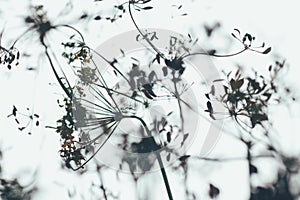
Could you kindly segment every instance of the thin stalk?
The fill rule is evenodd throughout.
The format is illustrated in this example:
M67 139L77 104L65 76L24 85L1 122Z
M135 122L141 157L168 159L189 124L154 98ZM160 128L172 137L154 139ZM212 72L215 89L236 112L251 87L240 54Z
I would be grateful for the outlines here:
M115 130L118 126L115 124L118 124L118 122L115 122L112 126L103 133L102 132L101 136L106 132L112 127L115 126L111 131L109 135L107 137L93 154L90 158L86 160L83 164L78 167L74 169L73 167L72 170L75 171L76 171L82 168L96 155L108 140L111 137ZM97 139L101 137L99 136L98 136Z
M152 43L148 38L146 35L144 35L138 26L134 19L132 14L131 7L132 2L129 2L128 6L129 10L129 12L131 19L134 24L134 25L138 31L153 49L161 58L166 59L163 53L160 52Z
M69 28L73 30L79 34L82 40L82 42L84 42L84 38L80 31L73 27L69 25L65 24L60 24L62 25L56 25L55 28L57 27L61 27L59 26Z
M242 53L248 49L249 48L244 48L244 49L240 51L235 53L222 55L214 54L210 54L206 52L199 52L188 54L184 56L180 57L183 59L191 56L200 55L205 55L215 57L230 57L238 55Z
M69 98L72 99L72 94L65 86L58 74L55 68L51 58L48 52L48 46L43 42L45 41L42 41L42 45L43 45L45 49L45 53L47 58L49 62L53 72L57 80L61 87Z
M175 96L177 100L180 114L181 123L182 129L183 134L184 132L184 120L182 108L181 104L181 100L178 90L175 80L176 80L175 77L175 72L173 71L172 73L174 86L175 92Z
M91 86L90 89L91 89L95 92L96 92L97 95L93 94L94 97L96 98L105 105L109 108L112 108L110 109L115 110L113 106L105 97L102 93L102 92ZM98 95L100 96L97 96Z
M120 95L122 95L133 100L142 104L144 103L144 102L132 97L133 96L130 96L121 92L115 90L110 88L105 87L105 86L94 83L93 84L97 86L105 89Z
M89 47L86 47L91 50L92 50L92 51L106 62L115 70L126 80L129 85L130 85L130 82L124 74L117 68L108 60L102 55L93 49ZM95 63L94 65L97 67L97 66ZM99 70L98 72L100 73Z
M12 46L13 48L17 42L26 34L30 31L34 29L36 27L34 26L29 28L20 35L18 37L14 42Z
M155 153L155 154L157 158L160 168L166 189L168 194L169 200L173 200L173 196L171 191L170 186L168 179L167 174L165 170L164 165L161 158L160 154L157 150ZM124 116L124 118L133 118L139 120L145 129L148 136L151 137L152 137L151 133L149 129L144 121L144 120L139 117L135 116Z
M99 110L103 109L102 112L104 110L108 112L108 114L116 112L115 111L114 109L114 111L99 105L86 99L81 99L81 100L91 104L99 108L101 109Z
M109 96L115 105L115 106L119 113L120 111L121 113L120 107L119 109L118 105L112 95L109 91L109 90L106 89L106 91ZM104 85L108 88L107 84L106 84L105 80L102 75L102 74L99 70L96 64L92 58L92 61L96 68L98 72L100 77L102 80ZM121 72L120 73L125 77ZM102 83L100 79L99 79L101 83ZM110 65L113 66L115 68L112 64ZM103 59L105 59L104 56Z
M252 193L252 183L251 178L252 174L251 170L252 164L252 157L251 152L250 150L251 146L243 141L245 144L247 148L247 161L248 165L249 181L249 185L250 197Z

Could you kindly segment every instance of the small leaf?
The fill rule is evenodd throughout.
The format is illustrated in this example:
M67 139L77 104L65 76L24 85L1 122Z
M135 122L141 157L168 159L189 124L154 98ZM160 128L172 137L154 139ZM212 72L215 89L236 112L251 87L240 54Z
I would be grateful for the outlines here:
M236 35L232 33L231 34L234 38L238 39Z
M120 5L116 7L120 10L123 10L124 9L123 5Z
M80 19L84 19L88 17L89 16L85 13L81 15Z
M207 52L209 56L210 55L215 55L216 51L217 50L214 49L210 50Z
M154 98L145 90L142 90L142 91L147 98L152 99Z
M22 131L27 127L20 127L18 128L21 132Z
M262 121L266 121L268 120L268 116L265 114L254 114L252 115L250 121L251 119L252 128L254 128L256 124L261 124Z
M183 155L185 156L182 156L178 159L182 162L184 162L191 156L189 155Z
M169 144L171 141L171 133L169 131L167 134L167 140Z
M125 54L125 53L121 48L120 51L122 54L124 58Z
M157 97L152 88L152 85L148 83L149 84L144 84L143 86L144 90L152 96L155 97Z
M170 161L171 153L168 153L167 157L166 158L167 161Z
M212 184L210 184L209 187L210 187L209 191L209 195L211 198L215 198L219 195L220 191L217 187Z
M113 70L113 71L116 77L117 75L118 77L116 70Z
M273 93L264 92L266 93L262 93L264 94L262 95L267 97L266 101L267 101L271 98L272 94Z
M204 95L210 100L209 94L207 93Z
M17 109L14 105L13 107L13 111L12 112L13 116L16 116Z
M93 19L96 20L101 20L101 17L99 16L97 16Z
M28 23L34 23L35 22L34 19L28 16L28 17L25 18L25 22Z
M246 35L249 41L251 42L252 40L252 36L251 35L247 33Z
M266 54L267 54L271 51L271 47L267 48L264 52L261 53Z
M271 71L272 69L272 65L270 65L268 69L268 71Z
M235 84L236 86L235 81L234 79L231 79L230 82L231 89L234 90L236 89Z
M240 74L240 67L239 67L235 74L235 77L238 77Z
M229 88L227 86L223 85L225 93L228 94L228 92Z
M175 58L171 60L165 59L165 64L172 69L177 71L177 70L179 71L185 68L183 67L184 63L182 59L183 58Z
M212 105L210 101L208 101L207 104L207 108L210 113L213 113L213 109Z
M233 29L240 34L240 32L237 28Z
M231 74L233 72L231 71L226 75L227 77L228 79Z
M169 116L174 112L172 111L168 113L167 116Z
M211 112L209 116L214 120L216 120L216 119Z
M134 98L136 97L138 93L135 91L134 90L131 97Z
M212 82L217 82L224 81L224 79L217 79Z
M162 69L164 77L165 76L169 75L168 74L168 68L167 67L163 67Z
M237 80L235 83L235 87L236 89L240 89L244 82L244 79L239 79L241 80Z
M257 167L251 164L250 167L249 172L250 170L250 174L254 174L259 172L258 171Z
M153 7L152 6L148 6L141 9L148 10L153 9Z
M183 145L186 140L189 136L189 134L187 132L185 135L184 133L183 139L181 143L181 147Z
M210 93L213 95L215 95L215 86L213 85L212 84Z
M157 61L160 65L160 55L158 54L157 53L156 58Z
M247 38L246 35L245 35L242 40L243 43L245 43Z

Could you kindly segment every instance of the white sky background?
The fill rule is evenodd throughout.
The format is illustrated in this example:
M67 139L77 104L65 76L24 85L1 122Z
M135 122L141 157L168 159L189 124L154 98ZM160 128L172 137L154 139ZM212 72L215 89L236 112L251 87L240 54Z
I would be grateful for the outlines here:
M134 14L141 27L145 28L149 27L169 29L186 35L190 33L193 37L199 37L201 46L222 49L225 53L234 52L240 47L234 44L227 48L228 39L233 28L238 28L243 32L249 32L256 36L258 42L264 42L272 48L271 56L260 55L250 52L228 59L212 59L216 66L229 71L231 63L243 64L247 67L252 67L263 72L273 61L273 57L279 56L286 59L290 67L289 73L285 77L287 82L297 94L300 84L299 78L300 72L299 49L300 42L299 11L299 4L297 0L282 1L260 0L246 1L235 0L183 1L183 8L179 10L169 5L180 5L182 1L160 0L152 0L153 10ZM0 143L4 153L3 167L6 177L24 176L24 172L29 176L20 180L25 183L29 181L34 169L39 168L39 173L37 183L41 188L36 199L68 199L66 187L71 187L73 182L80 189L89 186L89 177L83 180L70 173L66 173L59 170L59 136L53 131L42 127L48 125L54 125L60 111L55 100L61 96L57 93L59 86L49 86L49 83L56 82L46 60L41 60L38 67L38 73L26 71L25 66L21 65L10 71L4 68L0 68L0 90L2 95L0 107ZM222 170L213 165L202 163L201 168L203 172L194 171L192 176L201 179L201 183L208 181L217 185L221 190L220 199L226 199L237 200L244 199L248 191L247 186L247 176L245 163L238 162L230 164L222 164ZM290 109L281 107L274 110L274 123L284 149L289 153L300 155L299 138L295 132L300 130L300 123L299 104L294 104ZM96 21L91 23L88 31L77 25L86 35L87 43L93 47L97 47L104 41L115 35L134 29L127 12L122 18L114 23ZM1 30L5 25L5 30L2 43L4 45L8 43L4 38L19 34L22 27L19 22L27 12L20 0L0 0L0 6L2 11L0 25ZM32 129L33 135L29 136L18 131L12 118L8 119L5 117L12 111L12 105L25 109L29 107L42 116L41 127ZM211 155L244 155L239 150L240 145L223 135ZM107 176L105 184L122 187L121 199L135 199L136 195L134 190L124 177L124 183L117 184ZM153 177L155 185L149 184L148 179L142 180L143 185L160 188L155 199L159 199L166 193L159 172L148 175ZM203 23L211 24L217 21L221 23L221 29L217 30L210 41L204 41L204 34ZM50 19L60 11L57 5L64 5L60 0L36 1L37 2L45 2L45 8L49 10ZM169 173L169 177L176 199L180 199L180 177L176 174ZM76 10L94 10L99 8L78 0L74 2ZM264 179L272 180L272 173L267 171L272 168L266 163L263 169ZM207 186L199 184L200 191L207 191ZM54 18L58 22L63 22L70 18ZM188 13L188 16L179 16L184 13ZM26 44L28 48L32 48L30 44ZM216 171L209 172L215 167ZM195 152L195 145L191 151ZM107 1L108 6L111 1Z

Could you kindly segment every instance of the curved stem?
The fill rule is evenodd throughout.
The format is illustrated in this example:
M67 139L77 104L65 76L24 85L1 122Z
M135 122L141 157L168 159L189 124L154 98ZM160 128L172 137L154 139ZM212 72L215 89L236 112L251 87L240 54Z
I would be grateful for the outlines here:
M220 158L213 158L197 156L190 156L189 159L193 159L205 161L212 162L238 162L243 161L248 159L248 157L236 157ZM252 159L258 159L262 158L260 159L271 158L275 158L275 156L271 154L269 155L265 154L263 155L251 156Z
M112 95L109 90L106 89L106 91L109 96L115 105L116 108L120 113L121 111L118 105ZM108 89L108 87L106 83L105 80L102 75L98 68L97 69L98 71L101 79L102 79L104 86L105 84ZM92 60L93 64L97 67L97 66L93 59ZM107 102L109 103L108 100Z
M174 71L172 72L173 80L175 81L172 81L174 85L175 94L175 98L176 97L179 109L181 122L182 130L183 134L184 132L184 120L182 108L181 104L181 100L175 80L176 80Z
M230 57L235 56L239 54L240 54L248 49L249 48L244 48L244 49L238 52L230 54L224 55L210 54L206 52L198 52L189 54L181 57L183 59L191 56L200 55L205 55L215 57Z
M84 42L84 38L80 31L75 28L72 26L65 24L60 24L62 25L57 25L54 27L64 27L69 28L73 30L79 34L82 40L82 42Z
M52 72L53 70L55 76L61 87L69 98L72 99L72 94L66 87L63 83L56 70L53 63L51 58L48 52L48 46L43 42L45 41L41 41L41 42L45 49L45 53L48 60L52 69Z
M144 104L144 102L133 97L121 92L115 90L110 88L108 88L105 86L95 83L92 83L97 86L105 89L120 95L124 96L133 100L139 103Z
M110 126L107 130L104 130L106 131L102 133L101 136L104 134L114 126L115 126L111 131L109 135L107 137L93 154L90 158L83 163L83 164L76 168L72 168L73 171L76 171L82 168L96 155L108 140L112 135L117 127L118 127L117 124L119 123L115 122L114 124ZM98 136L99 138L101 137L99 136Z
M7 49L1 46L0 45L0 50L2 50L6 52L6 53L10 53ZM1 51L0 53L2 53Z
M128 6L129 10L129 12L132 22L133 20L134 25L138 31L153 49L161 58L166 59L163 53L160 52L152 43L148 38L147 35L144 35L138 26L134 19L132 14L131 7L132 2L129 2Z
M173 196L171 191L170 186L167 175L165 170L164 165L161 158L159 151L156 151L154 152L157 158L160 168L164 182L166 189L168 194L169 200L173 200ZM152 137L151 132L147 126L145 122L142 118L135 116L124 116L124 118L133 118L139 120L145 129L148 136L151 137Z
M14 42L12 46L13 48L17 42L26 34L31 30L34 29L34 26L29 28L20 35L18 37Z
M102 55L95 50L87 46L86 47L91 50L92 50L92 51L106 62L123 77L130 86L130 82L126 76L117 68L108 60ZM97 66L96 64L95 66Z

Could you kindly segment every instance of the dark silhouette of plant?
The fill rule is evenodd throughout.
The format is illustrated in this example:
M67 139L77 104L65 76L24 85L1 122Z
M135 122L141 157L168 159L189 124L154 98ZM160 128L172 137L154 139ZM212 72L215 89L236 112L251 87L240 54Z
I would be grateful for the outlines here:
M12 65L16 65L16 67L19 63L18 61L20 57L20 54L18 50L13 46L8 49L7 49L1 45L2 36L4 31L4 28L3 30L0 34L0 65L8 66L6 67L10 70L12 67Z
M28 108L26 109L28 113L26 114L19 112L17 108L14 105L13 108L12 113L7 117L14 117L15 121L18 125L18 129L21 131L22 131L28 128L32 129L32 125L39 126L40 122L39 121L39 115L34 113L30 113L30 109ZM27 122L28 123L21 124L20 120L26 120ZM31 133L31 129L28 133L30 135Z
M234 29L233 37L241 44L242 48L237 52L229 54L218 54L216 49L193 52L190 47L198 42L188 35L188 41L179 38L171 38L166 54L156 47L152 41L156 36L155 34L150 37L148 32L140 28L134 17L134 12L145 12L154 8L148 5L152 0L130 0L121 4L113 6L114 12L113 16L92 15L84 12L79 18L80 21L91 19L98 21L105 20L114 23L128 13L133 24L139 33L136 39L146 41L152 48L148 51L153 54L148 69L141 67L139 58L131 57L131 65L128 70L122 64L122 58L115 56L111 61L87 44L82 33L72 25L66 24L56 24L48 19L47 15L42 5L31 7L31 15L26 16L24 21L28 28L21 36L17 38L11 47L7 49L1 46L0 53L0 63L11 69L13 64L18 65L20 54L16 47L22 38L29 33L34 33L38 35L39 44L43 49L43 53L60 87L64 91L63 100L58 100L59 106L64 109L64 115L59 118L56 126L47 126L54 129L59 134L61 142L61 148L59 152L67 168L84 173L87 165L100 151L113 136L120 137L119 147L131 153L130 157L121 155L122 161L119 167L129 166L130 171L135 182L158 162L169 200L174 198L164 164L170 161L171 155L179 157L172 169L176 171L182 170L184 175L185 193L187 199L198 199L197 194L189 190L188 183L189 162L202 160L209 162L223 162L239 160L245 160L248 165L250 196L250 200L263 199L294 199L300 194L294 194L290 191L292 174L299 172L299 159L286 157L274 143L274 136L270 134L272 123L268 108L274 104L296 101L289 88L285 87L283 91L280 73L285 69L285 61L277 62L269 67L269 73L267 77L260 75L255 71L253 76L243 74L240 69L235 72L224 73L225 78L214 81L209 93L205 94L207 100L205 110L213 120L229 118L238 126L238 135L228 133L244 144L247 154L241 158L212 158L181 154L178 149L183 146L190 135L185 124L188 120L186 110L196 112L200 117L201 113L184 96L191 86L183 81L183 75L188 67L187 60L195 56L206 56L218 58L229 58L248 51L264 54L270 53L271 47L265 48L265 43L256 47L254 43L256 38L249 33L241 34L240 30ZM255 165L255 161L264 158L277 159L284 168L278 175L276 182L266 186L254 186L250 178L259 174L259 170ZM23 188L16 180L10 181L2 179L0 191L3 199L27 199L34 190L24 193ZM13 117L22 131L33 124L39 126L39 114L22 114L14 105L12 112L8 117ZM149 111L154 103L159 103L165 100L176 102L176 107L171 111L149 119L139 112ZM53 52L52 43L47 39L51 33L60 30L73 31L61 44L64 52ZM96 171L99 176L100 185L91 185L100 189L103 199L119 198L105 187L102 178L103 165L97 164ZM138 140L131 140L128 133L123 133L119 128L120 124L127 120L132 120L134 129L143 138ZM109 66L108 71L121 81L112 84L97 65L94 58L100 58ZM222 190L218 188L217 184L209 183L207 196L212 199L218 198ZM68 69L62 67L56 56L60 54L65 60L65 65L71 69L74 74L67 74ZM213 27L205 26L206 33L209 38L215 29L219 28L221 24L217 23ZM265 154L255 154L253 149L258 145L263 145ZM28 123L22 124L19 119L20 115L28 119ZM215 108L215 104L221 105L227 112L219 111ZM173 147L169 145L177 139L180 145ZM140 159L137 154L147 154L147 159ZM154 63L160 66L156 72L153 68ZM142 170L141 176L134 173L138 170ZM128 56L121 50L124 60ZM71 81L74 77L78 80L75 83ZM220 85L223 91L216 91ZM174 115L178 121L171 121ZM167 154L166 161L161 155ZM69 198L73 196L69 191ZM171 40L176 39L176 44ZM199 91L199 95L205 92Z
M35 187L31 182L30 184L26 186L22 186L17 178L13 179L7 179L2 177L2 171L1 164L3 153L3 152L0 148L0 195L1 199L6 200L30 200L34 194L38 189L39 188Z

